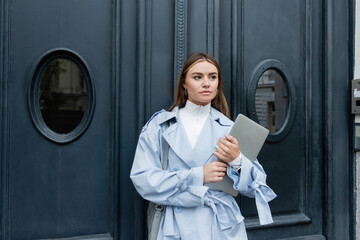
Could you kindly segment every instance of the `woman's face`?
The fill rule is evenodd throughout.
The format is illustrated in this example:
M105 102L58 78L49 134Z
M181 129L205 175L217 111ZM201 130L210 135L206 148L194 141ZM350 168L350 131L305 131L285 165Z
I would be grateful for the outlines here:
M188 99L195 104L200 105L206 105L210 103L216 97L218 85L218 71L216 67L212 64L204 60L197 63L189 69L186 75L185 82L183 86L187 90L188 94Z

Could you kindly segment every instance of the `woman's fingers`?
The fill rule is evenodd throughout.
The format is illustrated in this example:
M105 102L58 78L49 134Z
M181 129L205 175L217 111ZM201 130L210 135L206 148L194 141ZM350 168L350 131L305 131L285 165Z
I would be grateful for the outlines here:
M212 154L215 154L213 155L219 159L223 160L225 157L225 156L218 151L216 151Z
M217 146L215 147L214 156L228 163L232 161L238 157L240 153L239 154L238 144L237 140L233 137L229 135L225 135L226 139L221 137L217 143Z
M225 153L230 151L229 147L225 144L219 141L217 144L218 148L217 150L221 152L221 153Z
M214 161L216 162L213 162L214 168L213 166L212 171L217 177L221 177L226 175L227 168L227 164L223 162L218 161Z
M226 172L227 168L222 168L224 167L220 168L219 168L216 170L214 171L221 172Z
M215 170L215 171L222 172L226 172L227 168L227 166L218 166Z
M225 157L229 154L224 150L226 148L220 143L218 143L217 148L216 150L215 148L214 154L217 158L223 160L227 158Z
M234 136L229 135L225 135L226 139L230 142L237 145L238 143L236 139L237 138L232 137Z
M218 167L225 167L226 168L227 167L227 163L220 161L213 161L215 162L211 162Z
M218 161L215 161L204 165L203 169L204 173L204 183L217 182L223 180L223 177L226 175L227 165L226 163Z

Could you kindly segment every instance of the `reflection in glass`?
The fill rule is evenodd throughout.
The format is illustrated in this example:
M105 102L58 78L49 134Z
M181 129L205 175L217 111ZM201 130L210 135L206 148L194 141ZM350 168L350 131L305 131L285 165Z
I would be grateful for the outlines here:
M38 94L41 113L45 122L50 129L57 133L69 133L78 126L81 121L85 111L87 102L87 91L85 81L82 73L76 63L69 59L65 58L57 58L48 64L42 76L40 83Z
M260 124L268 129L272 133L276 132L283 126L286 116L288 108L288 88L286 82L281 74L277 70L273 69L268 69L263 73L258 82L255 95L255 103L257 116Z

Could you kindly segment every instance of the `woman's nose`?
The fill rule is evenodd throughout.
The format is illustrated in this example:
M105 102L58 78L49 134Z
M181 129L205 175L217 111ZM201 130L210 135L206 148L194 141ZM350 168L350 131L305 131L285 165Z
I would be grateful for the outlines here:
M207 87L210 85L210 79L208 77L204 77L204 81L203 85Z

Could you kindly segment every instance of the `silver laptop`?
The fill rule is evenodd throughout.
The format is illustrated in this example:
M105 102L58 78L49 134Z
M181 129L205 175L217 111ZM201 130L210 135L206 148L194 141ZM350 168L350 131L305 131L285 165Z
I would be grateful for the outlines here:
M270 131L254 121L241 114L240 113L237 117L233 126L229 133L229 134L237 139L239 145L239 149L242 154L247 158L253 162L257 157ZM222 181L213 183L205 184L206 187L207 185L210 189L222 191L235 197L239 193L233 187L233 181L227 176L225 176Z
M242 154L246 157L253 162L257 157L270 131L259 124L245 116L240 113L237 117L233 126L229 133L229 134L237 139L239 145L239 149Z

